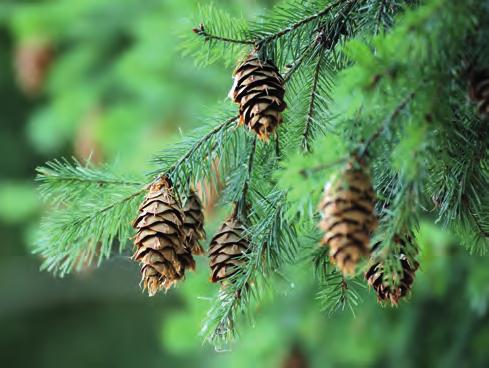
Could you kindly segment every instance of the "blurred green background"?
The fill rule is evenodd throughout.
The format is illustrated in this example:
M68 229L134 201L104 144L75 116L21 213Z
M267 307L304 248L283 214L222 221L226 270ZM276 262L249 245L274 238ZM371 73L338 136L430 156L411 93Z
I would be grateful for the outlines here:
M3 367L122 367L145 366L174 367L344 367L370 366L387 367L485 367L489 366L489 257L469 256L449 234L431 225L422 224L419 236L423 268L418 272L412 299L395 309L381 308L366 288L362 293L362 301L353 315L347 311L331 317L322 313L315 297L320 288L307 264L285 270L274 298L267 298L255 312L256 320L241 327L240 341L218 353L199 336L202 321L217 291L208 281L205 258L198 261L200 272L190 275L184 284L164 295L148 298L140 291L138 266L125 255L116 256L100 267L61 279L39 270L40 260L29 252L43 208L35 189L35 167L55 157L91 158L94 163L113 162L123 172L145 172L150 156L198 124L200 116L224 100L231 83L232 68L218 64L201 69L179 51L179 35L196 27L197 0L97 0L1 1L0 7L0 360ZM274 4L273 0L214 0L216 7L252 18ZM211 220L209 233L217 226L218 218Z

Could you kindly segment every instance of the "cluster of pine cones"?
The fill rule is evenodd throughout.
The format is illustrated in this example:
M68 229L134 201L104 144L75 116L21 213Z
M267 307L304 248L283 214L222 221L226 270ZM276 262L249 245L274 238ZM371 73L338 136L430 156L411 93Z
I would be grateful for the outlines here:
M162 289L166 290L185 277L186 270L195 270L194 256L205 254L200 242L205 238L204 226L204 216L200 200L195 192L189 193L182 207L174 195L171 181L166 177L161 177L152 184L146 197L139 210L139 215L133 225L137 232L135 239L137 250L133 258L141 263L142 284L151 296ZM261 60L254 51L234 72L234 83L230 93L231 99L239 105L240 123L256 133L259 139L267 141L282 121L282 113L286 106L284 99L284 80L271 60ZM223 224L211 241L209 249L209 260L212 282L224 283L231 280L245 260L246 253L249 248L249 241L242 222L237 214L233 213Z
M408 294L412 287L418 264L407 256L407 248L412 245L412 237L397 235L393 241L399 246L398 259L401 269L399 274L392 275L385 270L382 258L375 255L375 248L379 248L380 242L371 248L370 243L371 236L377 228L378 222L375 212L376 197L372 187L371 180L364 165L357 160L354 160L348 164L340 175L334 180L326 185L323 198L319 206L322 219L318 225L324 233L322 244L329 247L331 263L336 265L341 272L346 275L354 275L362 260L370 258L365 275L367 282L375 291L380 302L389 302L393 305L397 305L400 299Z
M204 216L201 202L196 193L191 190L182 207L174 194L171 182L167 177L161 177L152 184L146 197L140 207L138 216L134 223L137 233L135 237L136 251L133 258L141 263L142 284L151 296L162 289L166 290L184 278L186 271L195 269L194 256L203 255L204 250L199 242L205 238L204 223ZM327 185L320 207L322 218L319 226L324 232L323 245L329 246L331 262L346 275L353 275L360 262L371 254L370 238L377 226L377 220L374 209L375 195L365 168L356 161L348 164L339 177ZM235 211L222 225L211 240L208 253L211 272L211 281L221 283L232 282L234 276L246 260L250 244L244 225ZM394 240L399 246L399 260L402 268L399 283L389 279L390 275L386 273L381 259L372 256L365 276L369 284L375 291L380 301L395 304L411 290L418 264L410 260L406 253L407 246L411 245L413 239L409 236L397 236ZM394 288L390 285L395 283L399 286Z
M166 290L185 277L186 270L195 270L194 256L205 254L200 242L205 238L202 204L194 191L185 198L183 208L173 193L172 183L167 177L163 176L152 184L146 197L139 210L139 215L134 223L137 233L135 240L137 250L133 258L141 263L142 283L151 296L161 289ZM360 263L371 255L370 239L377 226L377 219L374 208L376 201L370 178L364 165L354 159L334 181L327 185L323 199L320 204L321 220L320 227L324 232L322 244L329 247L331 262L346 275L354 275ZM284 81L273 61L260 59L256 53L252 53L234 72L234 83L229 96L239 105L240 125L246 126L261 139L267 141L282 121L282 113L286 107ZM223 224L211 240L208 253L211 272L211 281L223 284L233 281L246 259L250 244L242 221L235 211ZM388 283L390 276L385 269L381 259L371 260L365 277L376 292L380 301L389 301L393 304L408 293L412 285L417 265L408 260L403 248L411 243L411 238L400 237L396 242L400 245L399 260L402 267L399 283ZM393 289L392 284L400 285Z
M171 182L167 177L161 177L152 184L147 195L139 209L139 214L133 225L137 231L135 242L137 249L133 258L141 263L142 282L143 288L148 290L150 297L162 289L167 290L176 283L184 278L186 271L195 269L195 262L193 256L205 254L200 242L205 236L202 203L195 192L191 191L185 200L183 208L174 194ZM243 263L249 244L244 227L238 218L237 214L234 214L223 224L211 241L209 250L210 266L212 273L211 281L216 282L223 282L231 278L239 269L239 265Z

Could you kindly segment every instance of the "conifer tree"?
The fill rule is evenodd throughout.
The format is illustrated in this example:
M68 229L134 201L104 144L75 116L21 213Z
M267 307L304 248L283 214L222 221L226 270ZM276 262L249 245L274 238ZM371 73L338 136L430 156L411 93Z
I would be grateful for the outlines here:
M313 263L322 286L317 294L327 312L353 307L359 302L356 286L369 282L379 298L396 304L413 286L418 251L415 239L420 218L440 222L458 236L470 252L485 253L489 244L489 176L487 156L489 141L487 114L487 69L489 65L489 38L488 9L484 1L416 0L284 0L258 21L235 19L214 8L202 8L196 28L182 42L187 54L203 66L219 60L236 67L230 95L238 107L231 103L203 126L153 157L154 172L137 180L114 174L110 168L57 159L38 169L41 193L52 205L43 222L36 250L44 259L44 268L62 275L113 256L116 245L121 253L129 247L134 232L129 225L148 204L148 188L154 188L162 177L172 183L172 205L181 213L182 202L202 180L212 183L217 175L225 181L220 204L234 208L233 215L212 238L210 252L213 281L227 279L206 319L202 333L217 345L230 341L236 334L237 320L259 301L267 285L274 282L285 265L308 268ZM166 273L153 267L146 286L153 292L184 278L183 271L170 279ZM320 230L318 208L325 182L334 182L335 192L325 193ZM188 261L182 269L193 267L190 245L181 244ZM185 237L179 226L194 224L180 217L172 230ZM354 156L361 178L345 169ZM161 207L158 222L165 223L172 215ZM160 251L150 245L143 251L154 255ZM152 229L151 237L169 237ZM239 217L239 232L235 231L235 215ZM196 242L205 234L198 228ZM138 236L138 247L146 241ZM374 255L370 244L376 244Z

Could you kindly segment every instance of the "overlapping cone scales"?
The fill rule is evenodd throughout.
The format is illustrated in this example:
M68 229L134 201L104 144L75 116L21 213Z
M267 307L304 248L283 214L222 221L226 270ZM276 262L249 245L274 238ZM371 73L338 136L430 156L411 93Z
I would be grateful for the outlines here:
M401 237L396 237L395 241L399 244L400 248L399 258L402 270L400 279L397 283L397 287L390 286L388 278L393 276L386 275L383 264L382 262L372 262L372 263L365 274L368 284L374 289L377 295L378 301L382 303L389 302L393 305L397 305L400 299L406 296L410 291L414 282L416 269L417 271L419 264L414 260L410 261L406 253L405 249L412 241L411 237L399 238ZM394 282L397 280L389 280Z
M140 207L138 216L134 223L137 233L134 240L137 248L133 258L141 263L142 282L144 287L151 296L161 289L167 289L184 277L186 269L195 269L195 263L190 251L185 245L183 229L184 221L184 215L178 203L173 196L172 190L168 182L163 178L151 186L148 194Z
M244 262L243 257L249 247L249 243L245 235L245 230L241 222L234 217L230 217L221 227L211 241L209 252L210 262L210 266L212 271L211 282L216 282L226 280L238 271L238 266Z
M489 70L485 69L474 72L471 78L470 83L470 91L469 91L471 99L477 103L478 113L488 118L489 114Z
M196 193L192 191L188 197L184 206L184 218L183 229L186 245L193 255L201 255L205 253L199 241L205 239L204 222L204 215L201 202Z
M374 211L375 195L371 185L370 178L363 168L353 168L350 164L343 173L331 184L326 187L324 196L320 204L322 219L319 225L324 232L322 243L330 247L330 256L332 260L343 273L348 275L354 273L356 266L361 259L369 254L370 236L377 226L377 219Z
M240 123L245 125L256 133L260 139L267 140L277 127L282 121L282 113L286 106L284 99L285 90L284 87L284 81L275 65L270 61L262 61L257 56L252 54L236 70L234 74L234 84L230 92L230 96L236 103L240 105Z

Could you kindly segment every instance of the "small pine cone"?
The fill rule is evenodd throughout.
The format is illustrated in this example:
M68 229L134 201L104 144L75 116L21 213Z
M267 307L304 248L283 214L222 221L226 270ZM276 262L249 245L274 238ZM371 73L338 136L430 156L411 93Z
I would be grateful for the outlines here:
M470 79L469 94L470 98L477 104L477 109L480 114L485 117L489 117L489 69L474 71Z
M103 112L100 107L96 107L89 110L85 116L84 115L78 125L78 128L75 134L73 145L73 152L75 156L82 161L87 160L95 164L100 164L104 161L101 144L97 137L97 129L103 121Z
M184 213L184 220L183 229L185 236L185 245L191 251L192 255L204 255L204 250L199 241L205 239L204 222L204 216L201 201L195 192L191 191L187 199L183 209Z
M20 42L15 51L15 67L17 82L21 90L27 95L33 97L38 95L42 89L49 70L54 58L54 53L52 47L49 42L38 40L28 40Z
M299 344L295 343L292 347L288 355L282 364L282 368L308 368L310 365L309 360L304 351Z
M370 178L364 167L355 167L350 163L342 174L330 184L326 184L324 196L320 204L320 210L322 218L319 226L325 233L321 243L330 247L330 258L346 276L354 274L357 265L361 259L369 254L370 236L377 226L377 219L374 212L375 200L375 194L372 187Z
M234 275L238 270L238 266L244 263L243 256L249 248L249 242L245 234L245 229L242 223L234 215L227 219L211 241L209 250L210 264L212 272L211 282L222 282Z
M185 245L183 228L184 216L182 209L174 197L170 182L167 178L161 178L150 187L149 192L139 209L139 215L133 225L137 232L135 239L135 244L138 248L133 258L141 263L141 268L143 288L148 290L149 295L153 296L156 292L163 288L167 290L178 281L184 278L186 269L195 269L195 263L190 251Z
M234 72L234 83L229 95L232 100L240 105L240 123L245 125L256 133L261 140L268 140L270 136L282 121L282 113L286 107L284 99L285 90L284 87L284 81L277 68L271 60L265 61L260 60L256 54L252 53Z
M410 291L414 282L415 273L419 266L418 262L414 260L411 262L406 254L406 249L408 245L412 245L413 240L411 236L407 236L403 238L397 236L393 239L399 245L400 249L399 257L402 269L399 281L391 280L399 285L394 289L390 286L385 273L383 263L376 261L372 262L365 275L365 277L368 283L375 291L379 302L382 303L389 302L394 306L398 304L399 300L407 295ZM378 243L373 247L375 248L381 243Z

